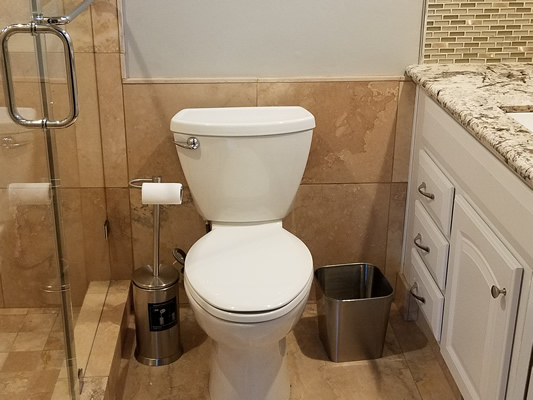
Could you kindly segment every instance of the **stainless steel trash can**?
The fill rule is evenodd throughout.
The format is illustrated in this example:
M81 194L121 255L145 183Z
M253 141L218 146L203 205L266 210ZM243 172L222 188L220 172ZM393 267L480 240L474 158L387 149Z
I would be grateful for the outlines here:
M382 355L393 292L391 285L378 268L374 265L362 263L325 266L318 268L315 272L317 296L317 303L319 335L329 357L334 362L354 361L380 358Z
M136 342L135 356L138 361L146 365L157 366L169 364L178 359L182 353L179 331L179 319L178 288L179 272L171 266L165 265L160 265L159 273L156 277L151 266L146 265L134 271L133 278L133 294L136 328Z

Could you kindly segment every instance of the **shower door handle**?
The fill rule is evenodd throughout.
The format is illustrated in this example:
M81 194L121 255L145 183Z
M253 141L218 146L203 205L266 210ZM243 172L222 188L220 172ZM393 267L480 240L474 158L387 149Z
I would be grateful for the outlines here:
M4 90L5 100L8 112L13 121L22 126L29 128L45 129L48 128L64 128L73 124L76 120L79 114L79 109L74 60L74 51L72 41L68 33L61 28L53 25L31 22L27 24L19 24L9 25L0 31L0 68L4 84ZM43 33L52 34L60 39L63 45L64 50L69 100L70 105L68 115L64 118L60 120L49 120L45 118L38 120L27 120L18 113L15 100L8 46L8 41L11 36L18 33L28 33L34 35Z

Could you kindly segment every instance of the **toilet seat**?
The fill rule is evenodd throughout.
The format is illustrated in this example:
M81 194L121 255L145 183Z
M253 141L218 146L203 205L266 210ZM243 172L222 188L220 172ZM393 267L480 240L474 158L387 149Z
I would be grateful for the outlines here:
M185 282L188 293L205 309L213 315L226 320L240 322L255 322L270 320L287 312L300 302L301 298L307 297L313 276L312 256L306 246L296 237L281 227L281 221L250 225L213 225L213 230L195 243L187 255L185 266Z
M211 315L221 320L229 322L245 324L250 323L250 324L271 321L284 316L298 306L302 301L305 302L309 294L313 280L313 275L311 275L308 282L302 291L290 302L284 306L268 312L248 313L228 312L215 307L206 302L202 297L198 295L187 279L185 279L185 289L190 300L194 301L204 310Z

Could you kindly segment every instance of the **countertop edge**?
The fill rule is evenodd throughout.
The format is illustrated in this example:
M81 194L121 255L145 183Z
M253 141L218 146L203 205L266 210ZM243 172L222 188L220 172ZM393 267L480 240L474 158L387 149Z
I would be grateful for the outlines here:
M420 64L408 66L405 73L450 115L486 148L529 186L533 190L533 133L514 120L507 116L503 108L513 108L511 104L502 104L502 101L498 101L497 96L491 96L491 91L497 84L499 89L507 84L503 78L498 82L479 85L479 80L484 78L486 65L468 65L451 67ZM475 80L478 87L469 87L467 96L460 92L466 90L457 86L452 86L450 81L447 82L447 74L456 78L462 74L462 81ZM528 67L533 75L533 64L522 64L516 65L502 64L503 68L510 69ZM533 110L533 85L531 85L531 103L517 108L521 112L524 108L529 111Z

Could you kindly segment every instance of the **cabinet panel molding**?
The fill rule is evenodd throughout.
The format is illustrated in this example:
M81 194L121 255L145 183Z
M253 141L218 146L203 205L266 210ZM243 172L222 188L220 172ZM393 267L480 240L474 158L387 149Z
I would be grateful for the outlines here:
M462 196L456 196L455 202L448 275L441 347L442 354L465 399L499 400L505 397L518 304L523 267L512 255L509 251ZM490 293L493 286L505 293Z

